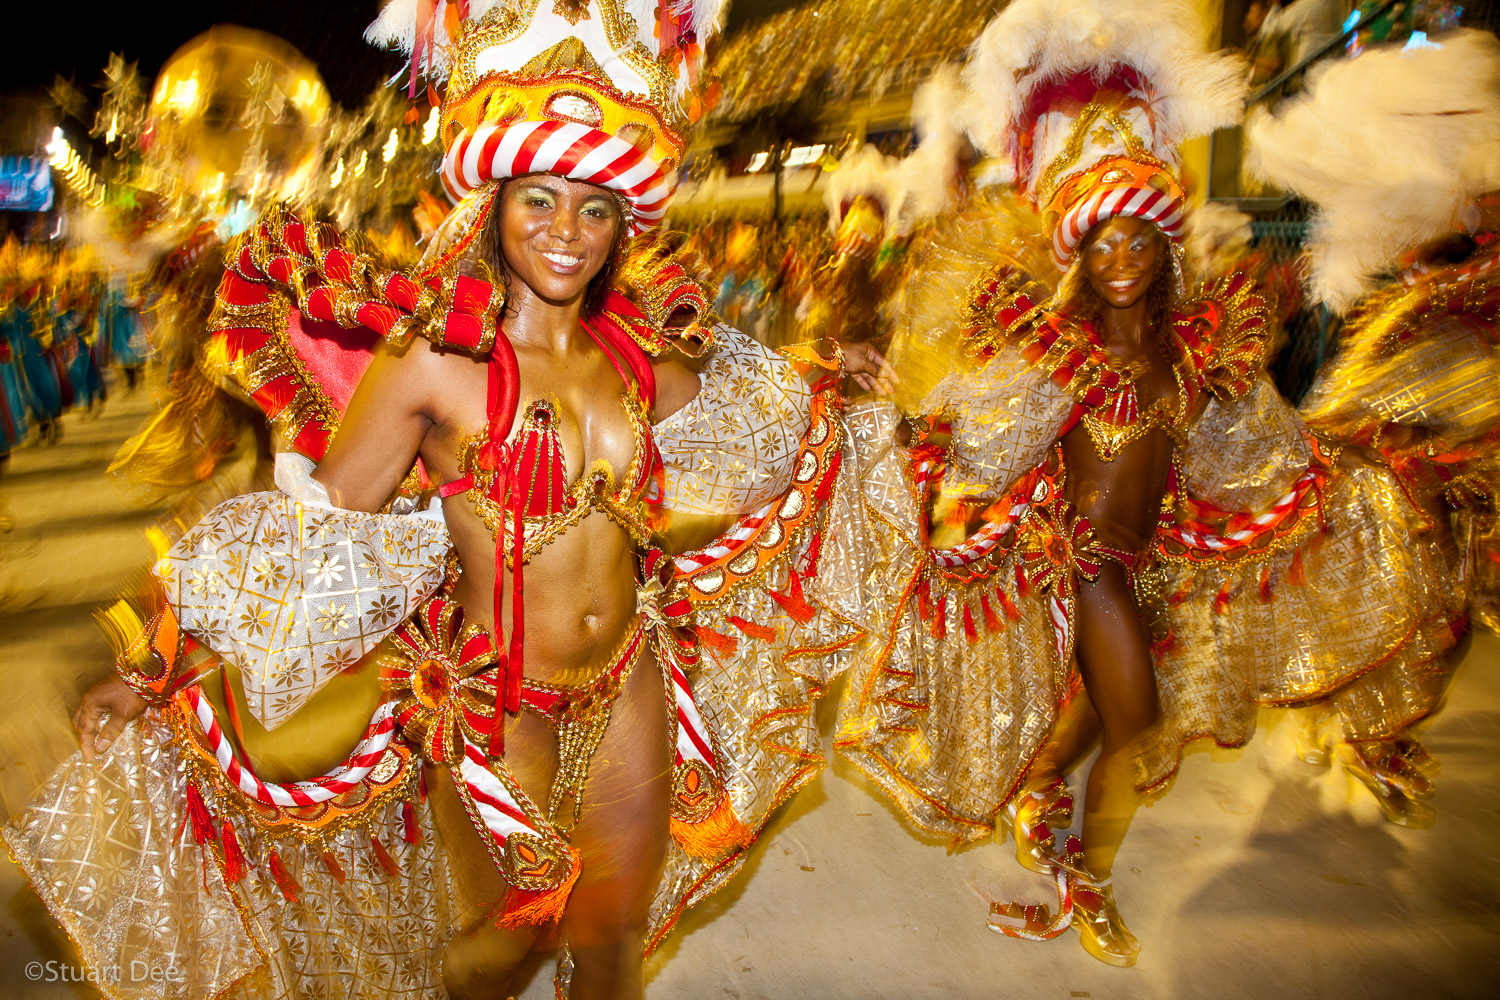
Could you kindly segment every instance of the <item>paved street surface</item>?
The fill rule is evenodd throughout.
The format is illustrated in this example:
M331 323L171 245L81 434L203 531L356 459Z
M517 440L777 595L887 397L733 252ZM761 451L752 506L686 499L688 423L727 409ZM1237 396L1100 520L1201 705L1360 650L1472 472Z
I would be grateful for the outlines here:
M1113 970L1086 956L1073 933L1041 945L1007 940L985 929L986 904L993 898L1045 901L1050 885L1015 865L1009 845L986 844L949 855L944 844L916 836L853 769L837 764L790 804L760 843L740 880L685 921L648 970L650 1000L841 1000L937 998L1321 998L1494 997L1500 990L1500 676L1500 640L1481 634L1463 656L1446 710L1430 727L1425 740L1442 761L1435 828L1413 832L1386 824L1368 794L1336 768L1314 768L1295 759L1285 714L1268 714L1254 744L1242 751L1192 753L1173 789L1138 814L1117 867L1116 896L1144 949L1137 969ZM16 528L0 537L0 801L6 818L19 812L40 780L75 746L66 722L80 692L108 670L109 653L91 613L128 586L150 556L142 531L163 513L141 504L103 474L110 455L151 409L143 391L110 401L102 419L66 418L58 446L20 450L0 475L0 500L15 515ZM30 961L71 963L70 946L29 891L15 865L0 862L0 997L31 1000L96 996L88 985L28 982ZM526 1000L553 996L545 969L521 995Z

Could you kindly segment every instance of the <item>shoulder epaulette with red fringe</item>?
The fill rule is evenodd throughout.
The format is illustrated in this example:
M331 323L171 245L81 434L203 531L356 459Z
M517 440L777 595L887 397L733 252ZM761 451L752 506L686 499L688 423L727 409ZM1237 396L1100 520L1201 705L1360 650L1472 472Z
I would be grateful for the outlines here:
M1257 281L1248 272L1237 270L1204 283L1197 298L1173 312L1173 330L1185 361L1203 387L1221 399L1235 399L1250 390L1264 370L1265 356L1272 334L1271 305Z

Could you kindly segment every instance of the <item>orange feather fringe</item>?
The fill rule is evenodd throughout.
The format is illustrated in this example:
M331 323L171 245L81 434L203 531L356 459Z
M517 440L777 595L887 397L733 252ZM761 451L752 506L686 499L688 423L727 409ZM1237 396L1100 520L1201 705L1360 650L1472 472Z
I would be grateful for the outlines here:
M708 815L697 823L687 823L674 817L669 821L672 839L687 853L697 858L714 859L721 857L736 849L747 846L754 840L754 832L736 815L726 792Z

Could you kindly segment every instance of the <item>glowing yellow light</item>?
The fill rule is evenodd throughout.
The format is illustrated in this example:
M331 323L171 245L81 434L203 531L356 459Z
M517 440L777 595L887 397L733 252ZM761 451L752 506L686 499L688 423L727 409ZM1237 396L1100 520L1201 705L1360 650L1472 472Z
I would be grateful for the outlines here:
M439 108L435 106L431 109L431 112L423 127L422 138L423 145L429 145L436 139L439 125Z
M168 103L177 110L184 112L190 111L195 106L198 95L198 82L195 74L185 79L175 82L167 99Z
M362 176L366 168L368 155L366 150L361 150L359 157L354 166L353 172L356 177Z
M382 150L382 157L384 162L388 163L394 158L399 146L399 140L396 128L391 128L388 138Z
M106 134L106 143L113 142L117 134L117 124L118 114L112 114L111 123Z
M335 170L331 176L330 181L330 186L336 188L341 182L343 178L345 165L342 156L338 162Z

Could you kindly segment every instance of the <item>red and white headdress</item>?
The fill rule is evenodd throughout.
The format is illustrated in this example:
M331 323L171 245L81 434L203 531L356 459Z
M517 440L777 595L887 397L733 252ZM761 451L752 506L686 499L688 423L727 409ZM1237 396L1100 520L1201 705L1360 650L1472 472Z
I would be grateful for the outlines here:
M720 0L474 0L393 0L365 33L369 41L405 51L431 75L448 78L440 112L440 134L445 152L441 173L445 188L458 205L438 231L425 263L430 266L459 254L483 226L499 180L532 173L550 173L612 189L630 206L632 233L649 230L664 216L686 145L689 126L702 113L698 79L707 40L718 31L727 4Z
M1205 51L1201 12L1187 0L1015 0L982 32L963 75L971 97L964 117L976 145L990 155L1010 158L1016 185L1042 215L1057 263L1065 267L1089 228L1113 216L1132 216L1155 223L1174 243L1182 237L1185 197L1178 175L1177 147L1184 141L1240 120L1248 73L1238 58Z

